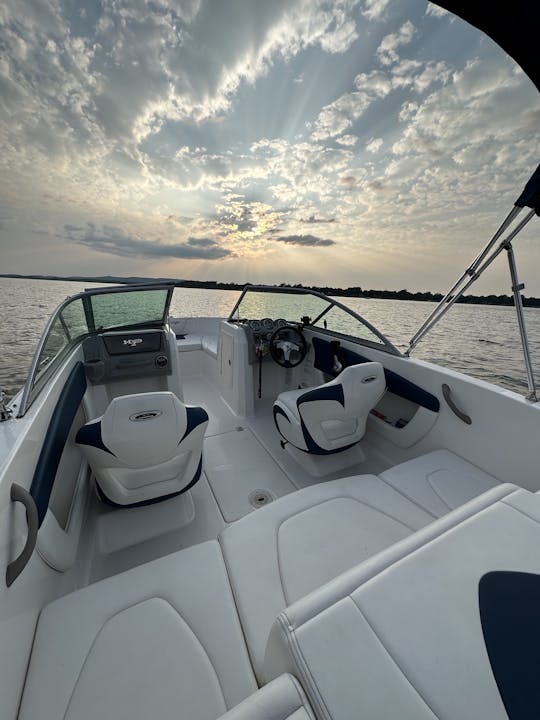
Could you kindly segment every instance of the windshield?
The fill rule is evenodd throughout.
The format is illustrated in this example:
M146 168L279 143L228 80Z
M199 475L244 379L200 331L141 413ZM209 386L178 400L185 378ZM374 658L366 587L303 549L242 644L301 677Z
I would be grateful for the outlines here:
M166 322L173 289L173 285L147 288L114 287L94 289L68 299L53 314L37 348L30 373L24 388L19 415L22 416L43 388L47 381L70 351L86 336L90 334L119 328L163 326Z
M230 321L243 323L253 320L261 320L268 317L273 320L282 319L292 323L302 323L307 326L312 326L326 333L351 338L359 342L377 347L395 353L399 353L389 340L366 320L334 298L330 298L320 293L302 288L269 288L262 286L251 286L245 288L229 317Z

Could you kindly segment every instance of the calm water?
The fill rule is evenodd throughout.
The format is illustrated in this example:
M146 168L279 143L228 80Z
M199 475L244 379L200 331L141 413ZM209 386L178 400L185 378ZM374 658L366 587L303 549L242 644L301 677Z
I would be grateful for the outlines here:
M515 312L512 307L471 306L459 305L453 308L439 325L433 330L413 353L415 357L455 369L519 392L524 392L527 387ZM11 396L24 384L34 349L49 316L63 299L93 285L86 283L12 279L0 278L0 289L2 298L0 322L0 387ZM345 298L343 302L359 313L384 333L399 349L405 349L411 336L434 306L430 303L403 301ZM239 295L236 291L221 291L176 288L170 312L175 316L227 316ZM540 309L525 309L526 320L536 377L540 378ZM293 319L297 313L293 312L288 317Z

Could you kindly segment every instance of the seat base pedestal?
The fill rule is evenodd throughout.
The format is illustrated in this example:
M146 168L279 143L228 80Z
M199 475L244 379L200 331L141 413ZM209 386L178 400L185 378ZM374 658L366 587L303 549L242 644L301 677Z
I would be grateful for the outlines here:
M328 455L316 455L305 452L298 449L290 443L286 441L284 450L288 452L298 464L300 464L311 476L321 478L333 473L352 467L365 461L365 455L359 444L344 451Z

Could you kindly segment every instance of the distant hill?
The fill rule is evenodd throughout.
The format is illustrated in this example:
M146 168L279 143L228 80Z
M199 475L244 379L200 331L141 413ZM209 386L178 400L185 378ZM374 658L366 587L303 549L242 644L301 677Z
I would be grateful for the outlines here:
M10 278L66 281L111 284L132 284L166 282L171 283L178 287L197 288L215 290L228 290L239 291L251 283L226 283L214 281L203 281L172 278L153 278L133 276L126 277L116 276L64 276L13 274L0 274L0 277ZM364 289L360 287L338 288L327 286L304 286L300 284L291 285L282 283L278 286L271 287L292 288L314 290L335 297L351 297L438 302L444 297L441 293L423 292L411 292L405 289L399 291ZM492 294L487 296L465 295L456 302L467 304L510 306L514 304L513 296ZM522 296L523 306L528 307L540 308L540 298Z

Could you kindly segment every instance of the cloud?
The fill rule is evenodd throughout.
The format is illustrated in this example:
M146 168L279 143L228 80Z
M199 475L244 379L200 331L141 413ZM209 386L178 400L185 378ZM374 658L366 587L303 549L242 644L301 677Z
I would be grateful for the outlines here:
M382 146L384 142L382 138L371 138L366 145L366 150L371 153L377 153Z
M312 215L305 219L298 220L303 223L310 224L328 224L336 222L336 218L332 217L327 219L317 217Z
M324 239L308 234L304 235L296 235L282 236L274 238L277 241L287 244L303 246L330 246L335 244L335 241L330 239Z
M415 33L415 28L411 21L407 20L400 28L398 32L387 35L383 38L376 52L380 62L384 65L390 65L398 61L399 57L397 53L397 49L402 46L410 43Z
M219 259L232 255L231 251L210 240L204 239L191 238L185 243L168 244L140 239L125 233L117 227L105 225L101 227L89 222L83 233L77 233L73 230L68 233L68 239L99 252L125 257L154 258L206 259L211 260Z
M200 238L190 237L187 241L188 244L193 246L204 247L216 246L217 245L216 241L209 238Z

